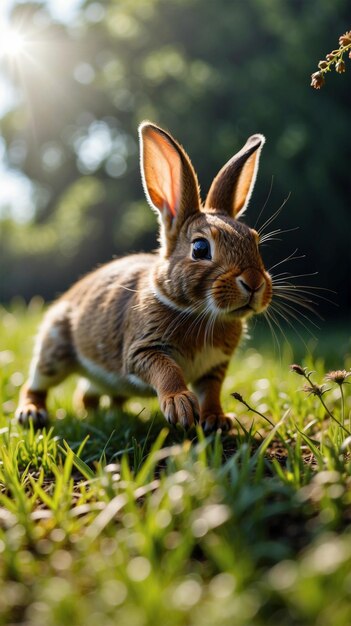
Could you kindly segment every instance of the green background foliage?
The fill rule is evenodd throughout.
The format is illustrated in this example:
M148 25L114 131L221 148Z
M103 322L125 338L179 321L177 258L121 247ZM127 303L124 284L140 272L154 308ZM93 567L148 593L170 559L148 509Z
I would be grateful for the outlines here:
M69 24L52 20L45 3L15 3L11 20L27 34L29 54L22 57L20 66L2 61L2 70L17 88L19 99L1 120L1 134L5 143L5 157L8 167L19 170L33 182L33 217L21 224L2 206L0 229L0 300L7 301L19 293L27 299L37 293L51 299L94 265L131 250L150 249L156 245L156 219L144 202L138 166L137 125L146 117L168 128L186 147L198 173L204 197L215 173L252 133L261 132L267 136L257 186L246 219L253 225L268 195L273 176L272 190L261 222L274 212L290 192L291 196L278 221L281 228L300 227L263 251L269 266L297 248L308 257L283 267L294 273L320 271L313 284L337 290L335 301L342 307L337 311L323 307L329 317L345 313L350 303L349 273L351 264L348 219L350 205L349 140L350 83L347 76L331 75L321 93L309 88L309 77L319 59L336 46L339 35L350 27L348 0L261 0L205 2L201 0L107 0L101 3L85 1Z

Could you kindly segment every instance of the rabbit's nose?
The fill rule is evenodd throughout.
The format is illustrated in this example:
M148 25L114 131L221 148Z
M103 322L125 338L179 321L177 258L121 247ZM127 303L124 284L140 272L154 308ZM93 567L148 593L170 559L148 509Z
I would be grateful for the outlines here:
M250 268L241 273L237 278L237 283L242 292L246 294L253 294L259 292L264 288L265 282L264 278L261 272L252 268Z

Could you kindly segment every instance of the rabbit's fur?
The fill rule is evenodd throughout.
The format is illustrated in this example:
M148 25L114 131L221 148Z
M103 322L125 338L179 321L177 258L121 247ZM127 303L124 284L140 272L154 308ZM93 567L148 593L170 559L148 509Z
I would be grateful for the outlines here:
M29 379L22 389L17 415L22 424L32 420L38 427L47 421L46 392L75 371L89 380L81 397L86 406L97 406L100 394L107 393L118 402L135 395L150 396L157 394L162 411L168 421L188 427L199 419L205 430L230 427L230 419L224 415L220 402L220 391L229 360L240 339L247 317L266 310L272 297L272 283L260 257L257 232L236 219L245 209L252 191L264 138L261 134L250 137L244 147L222 169L214 180L204 205L201 204L198 182L189 158L183 149L167 132L146 121L140 127L141 170L146 197L160 218L160 249L154 254L138 254L114 260L81 279L48 310L37 339ZM192 383L192 392L186 387Z

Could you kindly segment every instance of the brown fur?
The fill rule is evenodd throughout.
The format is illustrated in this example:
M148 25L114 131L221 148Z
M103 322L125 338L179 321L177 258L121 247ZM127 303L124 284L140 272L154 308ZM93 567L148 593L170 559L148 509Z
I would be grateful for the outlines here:
M48 389L76 371L91 380L93 385L81 394L81 399L87 405L97 406L99 394L105 391L120 401L133 395L157 395L164 415L170 423L180 423L187 427L199 419L205 429L228 428L231 422L223 413L220 402L220 392L228 362L240 339L246 317L262 311L269 305L272 294L271 280L264 267L258 248L258 234L235 218L244 209L253 186L260 148L264 140L262 136L257 135L250 139L242 151L223 168L212 185L205 209L201 207L198 184L189 157L170 135L150 123L144 123L140 129L143 182L148 200L159 213L161 224L161 247L157 253L134 255L110 262L73 285L48 311L37 340L29 379L21 393L17 416L24 424L30 419L41 426L47 417L45 400ZM210 246L212 258L192 258L194 239L206 239ZM216 198L222 202L219 206L207 205ZM187 389L189 382L193 387L193 392Z

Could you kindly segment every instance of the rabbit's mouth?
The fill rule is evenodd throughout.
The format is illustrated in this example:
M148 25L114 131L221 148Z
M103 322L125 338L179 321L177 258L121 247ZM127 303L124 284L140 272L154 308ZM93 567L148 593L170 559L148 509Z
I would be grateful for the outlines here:
M249 317L247 316L257 315L263 312L266 308L265 306L260 306L256 307L249 304L245 305L229 311L229 315L232 317Z
M251 315L256 313L256 311L253 307L248 304L245 305L240 307L229 311L229 315L237 317L242 317L246 316L250 314Z

